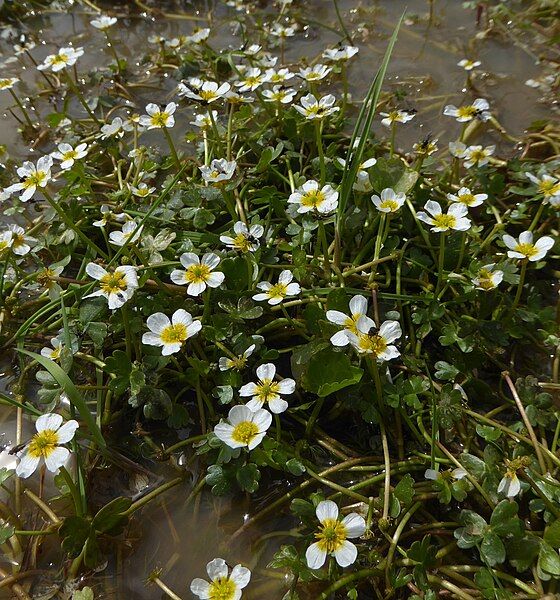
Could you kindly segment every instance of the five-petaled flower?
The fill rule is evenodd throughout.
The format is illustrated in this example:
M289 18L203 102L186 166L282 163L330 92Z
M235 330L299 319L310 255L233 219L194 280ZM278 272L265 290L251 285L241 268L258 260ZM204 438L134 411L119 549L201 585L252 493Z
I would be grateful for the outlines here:
M43 460L49 472L55 473L66 463L70 455L69 450L62 445L72 440L79 425L77 421L70 420L63 424L63 417L57 414L49 413L39 417L35 424L37 432L23 450L18 453L19 462L16 468L16 473L19 477L26 478L32 475Z
M228 161L223 158L221 159L213 159L208 167L206 165L199 167L204 181L211 183L218 183L229 180L231 179L237 166L236 161Z
M51 69L54 73L62 70L69 66L73 66L77 62L78 58L84 54L83 48L63 47L55 54L49 55L45 58L43 63L37 66L37 69L42 70Z
M257 301L267 301L271 305L276 305L281 303L287 296L295 296L299 294L301 290L300 285L296 282L292 282L293 278L292 272L288 270L282 270L278 279L278 283L274 284L267 281L261 282L257 284L257 288L264 291L260 293L253 295L253 299Z
M548 202L553 206L557 207L560 206L560 180L545 173L538 177L526 171L525 175L531 182L537 186L538 193L542 194L544 201Z
M239 564L234 566L230 574L225 560L221 558L216 558L208 563L206 568L210 581L210 583L198 577L191 582L190 591L201 599L226 600L239 600L242 596L242 591L249 583L251 577L251 573L249 569Z
M175 121L173 114L175 113L177 106L174 102L170 102L164 109L160 108L156 103L149 103L146 107L147 115L140 116L139 123L140 125L148 129L163 128L173 128Z
M402 207L406 199L406 195L402 192L397 193L391 188L386 188L381 191L381 196L374 195L370 198L377 209L378 210L383 213L395 213Z
M375 326L375 322L367 316L368 305L367 300L364 296L356 295L351 298L349 305L350 315L337 310L328 310L326 313L327 320L334 324L344 328L331 336L330 340L333 345L339 347L348 345L350 341L348 333L358 334L357 323L361 318L363 325L371 328Z
M234 229L235 237L224 235L220 235L220 241L230 248L244 252L254 252L259 248L260 244L259 239L264 235L264 229L262 225L258 224L253 225L249 228L243 222L239 221L234 224Z
M338 192L329 185L326 185L321 188L316 180L309 180L289 196L288 203L298 205L297 212L303 214L313 211L323 214L333 212L338 207Z
M471 208L476 207L480 205L488 198L488 194L476 194L472 193L470 189L466 187L462 187L454 194L448 193L446 197L450 202L464 204L466 207Z
M192 99L207 104L214 102L225 96L231 90L231 85L228 83L219 84L211 81L204 81L198 78L190 78L187 83L181 82L177 88L177 93L179 97Z
M429 199L424 206L427 212L419 211L417 214L418 219L432 226L430 231L437 232L446 232L450 230L465 231L471 227L471 221L466 216L468 213L467 205L460 203L454 203L450 205L447 213L443 213L439 203Z
M340 567L347 567L355 562L358 553L356 545L348 540L364 535L366 528L365 519L356 513L350 513L340 521L338 505L329 500L319 502L316 508L316 516L320 523L319 530L315 535L317 541L310 545L306 552L306 559L308 567L312 569L318 569L323 566L328 555L333 556Z
M372 325L372 320L361 316L356 323L356 332L346 330L346 334L353 347L361 354L372 355L377 361L382 362L396 358L401 354L392 342L403 336L399 321L389 320L382 323L379 329L376 333L370 333L370 331L376 324Z
M161 312L154 313L148 317L146 325L150 331L143 334L142 339L143 344L162 347L162 355L167 356L180 351L183 344L186 340L196 335L202 329L202 324L200 320L194 320L189 312L183 309L178 309L173 314L170 321L168 316Z
M502 237L503 241L509 250L507 254L509 258L525 259L531 262L535 262L543 258L546 254L554 245L554 239L547 236L540 237L535 243L532 231L526 231L521 233L518 240L507 234Z
M471 280L477 290L490 291L494 289L502 282L504 274L501 270L495 268L495 263L491 263L481 267L478 271L477 275Z
M276 369L275 365L271 363L267 363L259 366L256 371L258 382L246 384L240 388L239 393L240 397L253 397L246 405L251 411L256 411L268 403L268 407L272 413L277 414L284 412L288 407L288 403L280 395L288 395L293 393L296 385L294 380L290 378L286 378L279 381L275 381Z
M138 286L136 267L129 265L118 266L114 271L110 272L96 263L90 262L86 267L86 273L94 279L99 281L99 289L85 297L91 297L102 296L108 299L108 308L112 310L122 307L133 295Z
M222 421L215 426L214 431L215 436L230 447L235 449L245 447L249 450L253 449L261 442L272 422L272 414L266 410L260 409L253 411L245 405L238 405L232 407L229 411L227 421Z
M251 344L242 354L238 356L228 357L220 357L218 362L219 370L222 371L232 370L240 371L244 369L247 365L247 360L252 354L256 348L256 344Z
M85 157L88 153L88 148L86 143L79 144L75 147L67 143L62 143L58 145L57 150L50 155L55 159L61 161L60 168L64 170L70 169L74 165L75 161Z
M38 188L45 188L51 179L51 171L53 160L50 154L42 157L38 160L36 165L29 161L25 161L22 166L17 169L17 175L21 178L21 182L9 186L6 191L10 193L21 191L20 200L25 202L32 198Z
M480 119L482 121L486 121L492 117L489 111L489 104L486 99L478 98L470 105L465 105L458 107L454 105L446 105L444 109L443 114L447 116L451 116L455 118L457 122L464 123L469 122L476 118Z
M312 94L308 94L301 98L300 101L301 106L295 105L294 107L298 112L309 120L320 120L340 110L340 107L334 106L336 101L335 97L331 94L326 95L319 100Z
M206 287L215 288L219 287L226 277L222 272L215 272L214 269L220 264L220 259L215 253L205 253L201 260L195 253L188 253L183 253L180 257L180 261L185 270L174 269L170 276L172 281L178 285L188 285L187 289L187 293L193 296L197 296L206 290Z
M415 116L415 111L397 109L389 112L390 113L379 113L384 117L381 122L384 126L389 127L396 123L406 123L412 120Z

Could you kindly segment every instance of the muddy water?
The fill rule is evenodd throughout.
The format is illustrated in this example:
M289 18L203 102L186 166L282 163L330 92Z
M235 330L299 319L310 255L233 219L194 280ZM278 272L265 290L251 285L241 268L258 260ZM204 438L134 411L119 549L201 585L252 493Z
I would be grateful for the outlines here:
M408 6L408 17L400 35L390 68L386 89L404 94L403 106L419 110L417 117L398 132L398 144L405 149L429 133L440 140L440 148L456 137L459 127L453 120L442 115L443 106L479 96L487 98L496 117L511 134L520 135L534 120L549 117L549 108L538 104L539 92L526 86L525 80L539 76L541 69L529 52L520 47L495 39L475 39L478 32L474 12L465 10L459 0L434 0L430 14L430 4L423 0L394 0L374 1L342 0L339 5L349 30L358 30L355 40L361 51L350 67L350 90L356 99L363 95L380 61L387 39L403 9ZM108 571L117 575L101 576L96 598L159 599L160 592L143 584L146 578L157 566L163 569L163 579L183 597L189 597L188 584L194 576L204 576L204 563L219 555L230 562L243 561L255 570L253 590L246 597L279 600L286 589L284 579L266 579L262 572L276 546L290 541L290 536L266 537L272 528L287 529L293 525L290 521L270 523L231 544L228 539L236 529L277 491L274 486L263 490L264 498L257 504L249 504L245 498L216 499L205 493L194 503L184 504L192 488L186 485L166 494L163 499L146 509L138 519L130 538L119 550L118 558ZM86 54L79 62L80 72L96 68L112 60L101 33L88 26L91 15L77 7L69 12L51 12L28 19L25 24L38 43L32 54L38 62L58 47L69 43L86 48ZM312 0L302 4L301 14L309 25L287 42L285 58L288 63L307 57L312 60L341 39L332 3L321 0ZM139 14L121 19L111 33L119 53L133 65L144 55L148 37L157 33L168 38L193 32L193 21L149 17ZM53 148L48 145L33 150L18 138L15 119L5 110L12 103L9 94L0 92L0 141L15 160L38 156ZM236 12L221 2L213 5L212 34L208 42L215 48L240 47L239 39L234 34ZM165 102L176 83L163 77L151 81L152 87L135 94L138 112L146 101ZM32 96L41 79L35 70L14 62L2 67L2 76L20 75L24 83L19 88L22 96ZM474 80L475 89L467 89L467 76L456 62L465 57L482 60L481 75ZM61 108L57 97L34 101L37 119ZM501 153L510 155L516 148L495 134L484 134L484 142L499 144ZM11 44L0 37L0 50L4 61L11 56ZM380 136L382 128L378 119L373 131ZM177 124L187 123L190 119L182 116ZM274 8L265 6L264 11L274 14ZM175 127L173 133L178 136L181 127ZM79 115L81 108L71 107Z

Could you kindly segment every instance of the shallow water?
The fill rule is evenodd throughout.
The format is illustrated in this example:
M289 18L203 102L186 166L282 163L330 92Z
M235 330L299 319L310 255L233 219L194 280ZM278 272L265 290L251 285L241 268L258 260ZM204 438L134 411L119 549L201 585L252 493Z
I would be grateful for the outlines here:
M357 99L363 95L378 66L388 37L403 9L408 6L408 19L401 32L390 67L386 90L405 92L403 106L419 110L416 119L398 133L398 144L406 149L429 133L440 140L440 148L457 137L457 125L441 112L446 103L460 103L462 97L483 97L488 99L499 122L514 136L521 133L535 120L550 117L549 108L538 103L540 92L524 85L527 79L539 76L541 68L527 50L497 39L474 39L478 31L474 12L465 10L459 0L435 0L430 18L428 2L421 0L364 2L346 0L339 3L350 30L359 28L361 34L354 39L361 51L350 68L350 89ZM258 588L266 583L259 570L264 569L274 549L290 538L275 537L260 549L253 543L271 528L288 529L293 525L287 520L277 521L238 539L235 546L228 544L229 537L256 508L243 497L217 499L205 493L195 502L185 505L190 489L186 484L165 494L162 501L153 504L138 518L131 537L119 550L118 559L111 569L117 576L109 575L96 589L96 598L119 598L152 599L162 596L156 588L145 586L144 581L153 569L161 566L164 580L181 595L188 597L188 584L194 576L203 576L205 563L218 555L233 561L243 560L255 570L254 579L257 583L245 597L279 600L287 589L280 573L270 589ZM55 48L68 43L86 46L87 52L79 66L82 73L112 60L101 34L87 25L92 15L77 7L74 11L37 16L25 23L41 43L31 52L38 62ZM305 56L314 59L326 48L341 40L332 3L315 0L305 3L301 15L313 19L306 29L288 42L285 57L287 63ZM149 36L157 33L169 38L192 31L194 22L139 15L122 19L112 35L119 53L132 62L142 56ZM20 160L39 153L22 142L16 131L16 120L5 110L12 102L8 93L0 94L0 144L6 145L11 159ZM239 46L239 38L234 36L235 10L216 2L210 44L216 48ZM165 102L177 82L159 78L150 82L151 88L135 88L136 110L141 110L146 101ZM474 81L475 89L466 90L467 75L456 63L466 57L482 60L481 76ZM3 69L5 75L20 74L30 94L40 80L36 71L28 69L21 74L21 66L14 62ZM499 144L501 155L514 153L514 145L493 133L485 134L484 142ZM36 109L43 116L60 108L57 99L48 99ZM275 483L257 505L285 490ZM2 39L0 48L5 59L11 55L11 44ZM41 154L51 149L47 141L40 149ZM377 118L374 132L381 133L382 127ZM124 493L119 482L114 493ZM273 14L274 8L262 9Z

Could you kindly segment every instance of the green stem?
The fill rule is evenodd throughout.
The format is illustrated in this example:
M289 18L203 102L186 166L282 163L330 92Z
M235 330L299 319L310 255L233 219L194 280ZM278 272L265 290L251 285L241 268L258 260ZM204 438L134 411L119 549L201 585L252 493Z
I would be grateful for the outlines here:
M445 242L446 232L442 232L440 235L440 240L438 262L438 276L435 294L436 299L442 286L445 257Z
M320 187L324 187L326 180L326 173L325 160L323 148L322 135L322 121L317 120L315 124L316 140L317 150L319 159L320 171Z
M68 71L65 71L67 81L70 87L75 94L82 105L86 111L98 126L101 126L101 123L89 106L86 101L81 92Z
M516 309L520 301L523 289L528 261L524 260L521 268L518 286L515 298L511 307L510 312L513 313Z
M16 103L20 109L28 125L31 129L34 129L35 127L34 123L31 120L25 108L20 100L13 90L9 87L9 91L13 98Z
M163 132L166 139L174 162L177 168L180 169L181 165L174 143L170 134L167 127L163 127Z

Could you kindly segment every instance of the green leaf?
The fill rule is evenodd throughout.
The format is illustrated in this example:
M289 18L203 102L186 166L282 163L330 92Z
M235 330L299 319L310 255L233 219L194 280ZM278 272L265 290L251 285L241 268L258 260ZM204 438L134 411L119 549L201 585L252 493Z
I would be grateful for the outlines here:
M0 544L4 544L14 533L16 529L12 526L4 524L5 525L0 525Z
M363 370L352 365L348 356L340 352L337 352L329 348L322 351L312 356L309 362L304 383L305 388L309 391L316 394L320 397L325 397L335 392L344 388L355 384L359 382L363 374Z
M560 576L560 557L558 551L553 548L546 542L542 541L539 556L538 564L541 570L556 576Z
M498 535L492 532L489 532L485 534L480 547L480 552L483 559L490 567L504 562L506 555L505 547Z
M438 361L435 365L436 369L435 376L438 379L446 381L453 381L459 372L459 369L448 363L444 361Z
M253 494L258 488L261 475L259 470L256 465L252 463L249 463L237 469L236 476L237 481L242 490Z
M93 591L90 587L86 586L82 590L78 590L74 591L72 596L72 600L94 600L94 595Z
M558 519L555 521L545 529L545 532L543 538L545 542L554 548L560 548L560 519Z
M91 524L87 519L73 515L65 518L59 529L59 534L62 539L62 549L72 557L78 556L81 552L92 530Z
M407 473L401 480L397 485L394 490L394 494L397 498L402 504L407 505L411 502L414 496L415 492L413 485L414 485L414 481L411 475Z
M130 498L122 497L117 497L99 510L93 519L92 526L95 530L101 533L108 533L112 535L118 535L122 530L128 521L128 517L121 514L131 506L132 502Z
M65 372L54 361L35 353L22 349L18 349L18 351L34 359L54 377L58 383L64 390L69 400L78 411L82 420L86 423L91 434L97 444L104 449L106 444L100 429L89 410L85 401L73 383Z
M523 532L523 528L521 520L517 517L518 507L517 502L504 499L496 506L491 516L490 523L493 532L502 537L508 535L516 535L521 536Z

